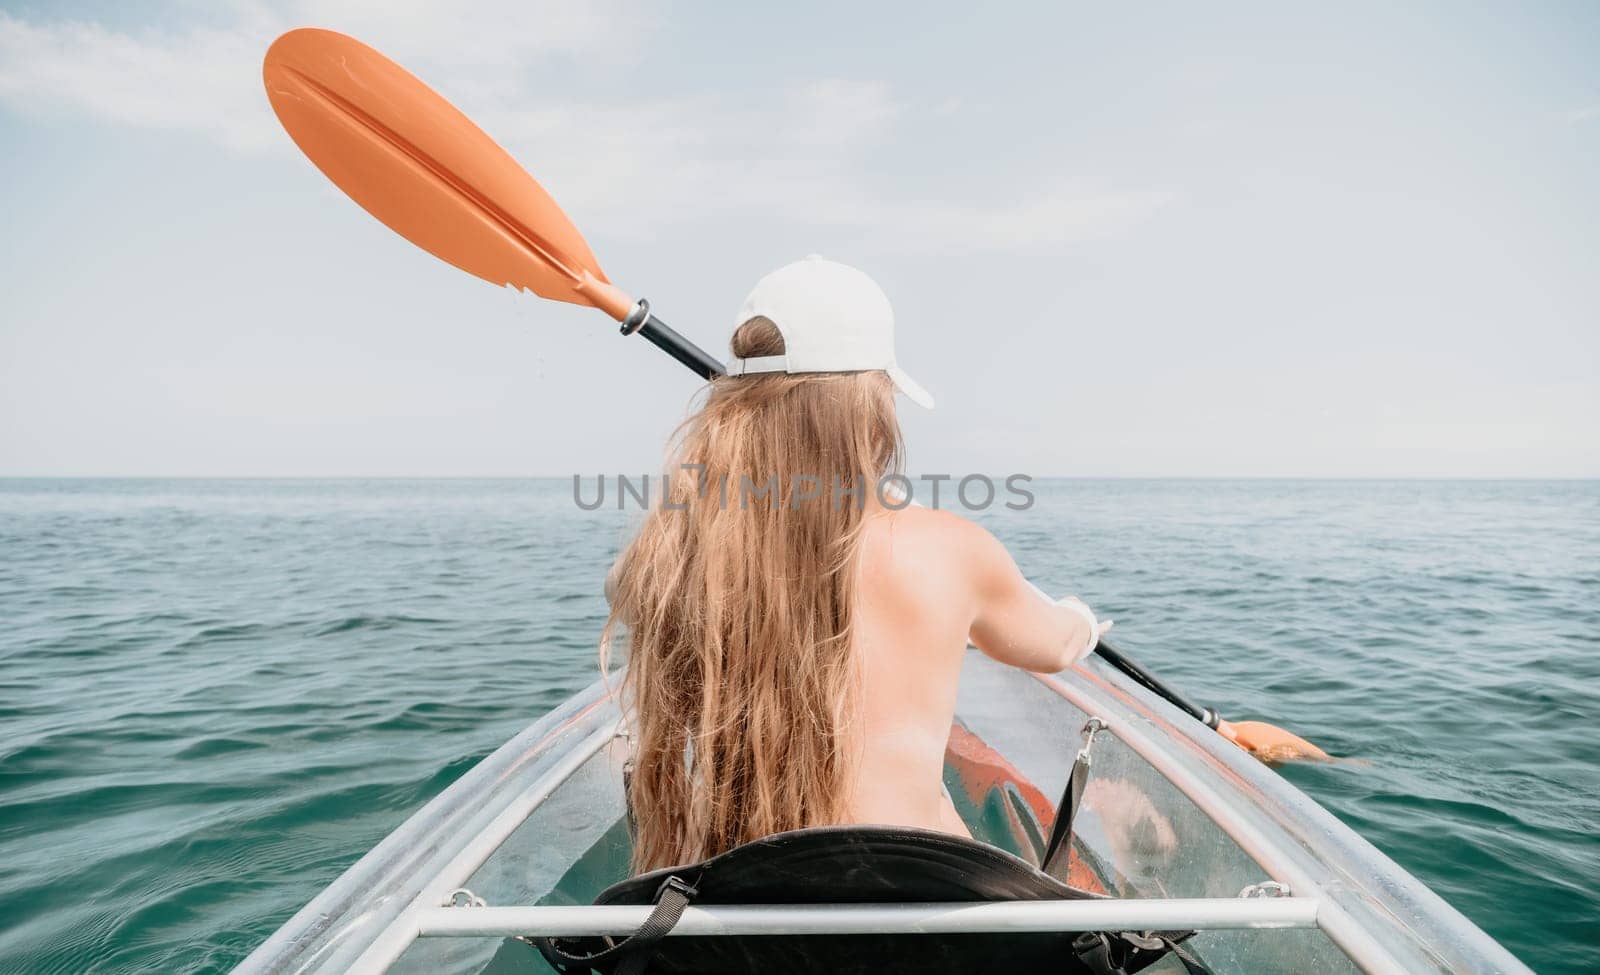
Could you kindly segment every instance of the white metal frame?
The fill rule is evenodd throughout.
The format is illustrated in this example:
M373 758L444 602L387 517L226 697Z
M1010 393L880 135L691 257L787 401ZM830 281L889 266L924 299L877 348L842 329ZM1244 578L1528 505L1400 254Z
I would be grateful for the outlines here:
M1062 931L1302 928L1316 927L1320 902L1309 897L1222 899L1128 899L841 905L823 904L689 907L668 934L672 936L871 934L1029 933ZM627 935L639 929L653 908L645 906L440 907L415 912L418 937L479 937Z

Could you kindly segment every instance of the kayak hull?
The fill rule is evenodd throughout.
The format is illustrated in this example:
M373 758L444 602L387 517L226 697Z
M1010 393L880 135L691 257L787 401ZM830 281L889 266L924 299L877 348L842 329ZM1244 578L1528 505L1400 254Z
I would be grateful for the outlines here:
M1202 930L1187 945L1215 971L1528 972L1526 967L1417 880L1270 769L1112 668L1092 659L1059 676L1044 677L1004 667L970 653L947 757L946 786L976 837L1037 863L1085 721L1093 714L1109 726L1095 741L1092 770L1075 827L1069 883L1117 897L1199 904L1239 898L1242 892L1285 893L1313 908L1314 927L1259 929L1250 926ZM387 837L268 939L235 970L248 975L356 971L502 972L543 970L526 944L494 935L441 937L426 929L458 887L492 905L582 906L626 874L629 850L620 783L627 742L619 736L621 714L599 680L491 754Z

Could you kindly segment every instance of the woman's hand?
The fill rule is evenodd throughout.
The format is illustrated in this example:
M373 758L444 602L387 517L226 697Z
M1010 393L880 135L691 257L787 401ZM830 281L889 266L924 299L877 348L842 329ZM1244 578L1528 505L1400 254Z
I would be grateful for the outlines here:
M1092 652L1098 644L1100 637L1111 629L1114 624L1113 620L1100 621L1089 607L1080 599L1074 595L1067 595L1058 600L1056 604L1072 611L1084 620L1087 631L1085 648L1075 655L1074 661L1082 659Z

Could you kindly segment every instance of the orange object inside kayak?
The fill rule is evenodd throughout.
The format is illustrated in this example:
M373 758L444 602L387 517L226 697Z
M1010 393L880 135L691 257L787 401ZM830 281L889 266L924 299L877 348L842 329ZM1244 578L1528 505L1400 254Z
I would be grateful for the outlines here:
M438 93L381 53L341 33L304 27L284 34L268 49L263 68L264 83L274 111L297 145L327 177L373 216L416 245L455 266L495 284L530 290L547 298L596 307L620 321L633 309L634 300L609 282L582 236L545 190L508 153Z

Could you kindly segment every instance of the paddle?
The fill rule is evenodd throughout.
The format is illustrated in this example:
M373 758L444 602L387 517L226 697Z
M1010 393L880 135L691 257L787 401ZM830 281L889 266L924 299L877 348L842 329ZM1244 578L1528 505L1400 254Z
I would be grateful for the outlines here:
M1097 653L1129 677L1264 761L1277 762L1299 759L1329 759L1327 753L1308 741L1274 725L1257 721L1226 722L1214 709L1195 705L1155 677L1102 638L1095 649Z
M269 48L262 71L270 103L290 136L319 169L368 212L414 244L457 267L497 285L529 290L546 298L595 307L622 323L622 335L640 334L705 379L725 374L724 365L654 317L647 300L632 298L608 280L581 234L543 188L501 147L444 98L385 56L345 34L305 27L284 34ZM1196 707L1103 641L1099 654L1128 676L1250 751L1273 759L1326 756L1318 748L1280 729L1257 722L1224 723L1211 709Z
M369 213L416 245L455 266L495 284L533 291L542 297L599 308L621 323L623 335L639 333L706 379L724 373L723 365L650 314L648 301L634 301L609 281L581 235L548 194L512 157L448 101L384 55L350 37L330 31L307 28L287 32L270 46L262 70L270 104L293 140L318 168Z

